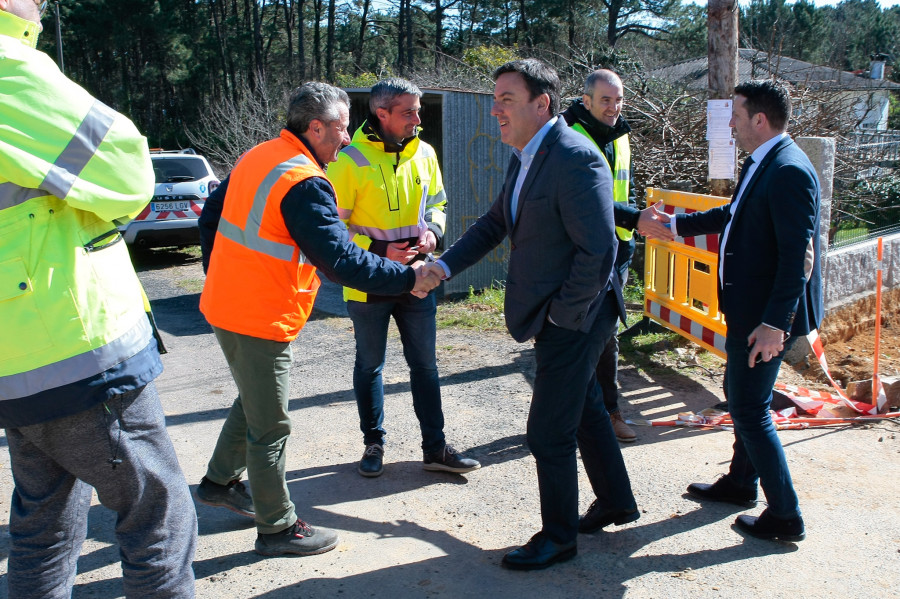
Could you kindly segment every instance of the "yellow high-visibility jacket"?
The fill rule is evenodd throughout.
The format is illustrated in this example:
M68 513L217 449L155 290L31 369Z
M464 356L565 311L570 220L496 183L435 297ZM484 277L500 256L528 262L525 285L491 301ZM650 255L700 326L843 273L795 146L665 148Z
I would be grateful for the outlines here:
M336 191L339 215L348 227L353 241L359 246L382 256L386 254L386 243L408 241L411 245L426 228L432 230L440 243L444 233L446 197L435 150L416 136L394 151L386 150L385 144L368 124L364 123L354 134L351 144L342 150L337 161L328 167L328 177ZM374 299L357 290L344 288L344 299L365 302Z
M141 287L116 225L137 215L152 197L155 181L146 140L127 118L106 106L63 75L51 58L36 49L38 25L0 10L0 162L0 405L0 427L24 426L80 412L116 394L143 386L162 371Z
M615 201L627 204L629 200L631 172L631 156L629 136L624 134L613 141L615 156L615 164L611 165L603 150L580 123L572 124L572 129L582 134L594 143L598 148L605 161L610 168L613 175L613 196ZM633 237L633 230L617 226L616 231L618 238L627 241Z

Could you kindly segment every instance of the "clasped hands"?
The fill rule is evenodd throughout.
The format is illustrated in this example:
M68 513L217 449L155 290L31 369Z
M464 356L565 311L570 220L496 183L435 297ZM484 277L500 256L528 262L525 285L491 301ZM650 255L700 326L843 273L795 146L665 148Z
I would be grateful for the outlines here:
M418 254L428 254L434 251L437 245L437 240L435 234L430 230L426 230L420 235L412 247L408 241L388 243L386 251L386 257L391 260L405 264L409 264Z
M435 234L427 229L419 235L414 245L410 246L410 242L395 242L387 244L386 257L391 260L410 265L416 272L416 284L411 293L417 297L422 298L426 297L429 292L440 284L445 275L443 269L435 264L427 264L421 260L410 263L415 257L421 254L429 254L436 249L437 241Z
M667 225L671 220L670 216L664 212L662 208L664 202L660 201L653 205L649 206L640 212L637 228L637 230L642 236L667 241L675 240L675 236Z
M445 273L442 267L435 263L426 263L420 260L410 265L416 271L416 283L411 293L418 298L425 298L429 292L440 284L444 277Z

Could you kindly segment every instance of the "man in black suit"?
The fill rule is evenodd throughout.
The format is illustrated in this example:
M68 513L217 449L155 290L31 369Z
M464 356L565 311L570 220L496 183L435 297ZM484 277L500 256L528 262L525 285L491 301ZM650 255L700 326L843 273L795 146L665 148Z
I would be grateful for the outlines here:
M511 244L505 302L506 323L511 334L519 343L535 337L536 376L527 428L527 441L536 461L543 527L527 544L504 555L502 564L511 569L535 570L576 556L576 533L593 531L612 524L623 524L639 518L627 471L604 405L594 370L601 352L624 314L621 290L613 268L616 253L611 175L596 147L557 116L560 100L558 75L553 68L534 58L510 62L496 69L493 114L498 120L502 141L514 148L503 188L494 203L432 267L443 268L445 276L457 274L481 259L509 236ZM576 447L580 449L585 469L597 499L579 522Z
M729 205L701 212L679 215L671 219L672 232L683 237L720 232L718 292L721 310L727 321L725 390L735 432L734 452L729 472L713 484L693 483L687 493L701 500L726 502L752 508L756 503L758 482L762 487L769 505L758 518L742 515L735 522L738 529L757 538L800 542L806 534L783 449L769 414L773 388L789 337L794 339L819 326L823 311L819 243L820 186L817 175L806 155L785 132L792 108L787 90L772 81L752 81L736 86L731 123L738 146L751 154L743 166L734 197Z

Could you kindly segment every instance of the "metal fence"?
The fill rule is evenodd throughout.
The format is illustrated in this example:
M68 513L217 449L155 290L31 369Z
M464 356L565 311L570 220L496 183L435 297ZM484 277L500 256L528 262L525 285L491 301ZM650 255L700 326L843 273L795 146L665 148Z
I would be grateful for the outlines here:
M887 131L883 132L854 132L839 141L837 145L838 152L852 157L859 164L887 167L895 166L896 162L900 161L900 131Z
M843 247L900 231L900 131L884 131L880 132L855 132L839 139L837 145L837 157L842 166L836 170L834 193L829 234L829 248Z
M851 214L838 214L832 211L832 229L829 233L829 248L835 248L844 247L852 244L866 241L881 236L889 235L896 232L900 232L900 205L886 205Z

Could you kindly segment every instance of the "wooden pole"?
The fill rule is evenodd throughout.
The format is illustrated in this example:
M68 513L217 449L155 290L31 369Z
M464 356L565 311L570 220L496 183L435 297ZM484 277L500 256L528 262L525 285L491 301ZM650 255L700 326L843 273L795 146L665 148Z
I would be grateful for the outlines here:
M737 81L738 19L738 0L708 0L708 99L731 99ZM733 190L734 183L733 179L710 179L711 195L729 197Z

